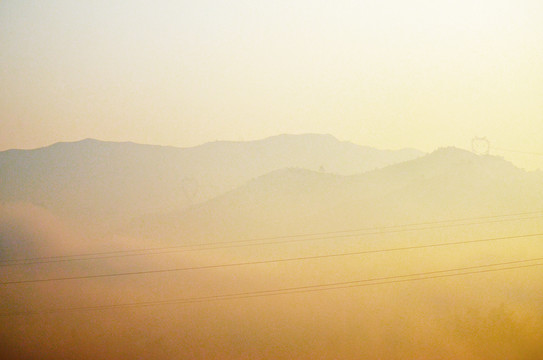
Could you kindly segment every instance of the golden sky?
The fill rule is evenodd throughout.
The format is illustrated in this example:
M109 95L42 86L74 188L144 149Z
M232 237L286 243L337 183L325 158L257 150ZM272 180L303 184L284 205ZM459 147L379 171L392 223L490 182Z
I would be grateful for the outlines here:
M543 153L543 4L540 0L374 1L64 1L13 1L0 1L0 149L38 147L59 141L72 141L90 137L106 140L189 146L216 140L252 140L282 133L327 133L359 144L385 148L415 147L425 151L448 145L469 148L474 136L487 136L492 147ZM498 152L522 167L543 169L543 156Z

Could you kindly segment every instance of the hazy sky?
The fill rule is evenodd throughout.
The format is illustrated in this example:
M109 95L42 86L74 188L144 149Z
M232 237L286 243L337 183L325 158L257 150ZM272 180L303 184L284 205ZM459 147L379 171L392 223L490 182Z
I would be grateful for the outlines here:
M87 137L169 145L190 146L213 140L251 140L281 133L330 133L340 139L382 148L415 147L428 152L439 146L450 145L468 148L474 136L487 136L494 147L543 153L543 4L542 0L370 1L110 1L6 1L0 1L0 149L40 147L58 141L72 141ZM543 156L506 154L522 166L543 168Z

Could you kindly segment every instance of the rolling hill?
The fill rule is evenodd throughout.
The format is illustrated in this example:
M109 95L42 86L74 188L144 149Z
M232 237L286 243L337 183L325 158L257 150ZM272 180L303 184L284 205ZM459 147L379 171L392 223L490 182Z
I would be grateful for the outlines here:
M208 200L242 185L251 179L279 169L294 167L346 175L359 173L419 157L422 153L416 150L408 149L394 151L374 149L340 141L329 135L306 134L302 135L280 135L257 141L243 142L213 142L190 148L182 148L101 141L90 139L69 143L57 143L47 147L31 150L11 150L0 152L0 200L29 202L49 209L61 216L69 218L83 224L90 224L93 229L112 229L135 217L148 213L175 211Z
M235 233L242 237L323 231L364 226L391 225L418 221L447 219L490 214L504 214L541 209L543 202L543 172L526 172L499 157L491 156L479 156L467 151L454 148L442 148L422 157L361 174L345 176L294 168L277 170L257 178L234 190L184 211L143 216L132 222L133 231L150 236L177 238L219 237L224 233Z

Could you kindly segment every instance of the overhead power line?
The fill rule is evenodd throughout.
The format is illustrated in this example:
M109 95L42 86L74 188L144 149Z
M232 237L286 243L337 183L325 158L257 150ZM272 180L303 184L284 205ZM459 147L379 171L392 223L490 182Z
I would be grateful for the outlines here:
M28 265L89 260L114 258L160 254L178 252L213 250L242 247L282 244L308 241L325 240L392 233L427 230L443 228L485 224L535 219L543 216L543 211L537 211L509 214L477 217L404 224L400 225L364 228L326 232L301 234L239 240L223 242L214 242L199 244L149 248L139 249L66 255L28 258L8 260L0 262L0 266Z
M99 274L92 275L72 276L50 278L6 281L0 282L0 285L5 285L26 284L57 281L76 280L116 277L122 276L154 274L195 270L211 269L266 264L330 258L380 253L440 247L471 244L478 243L512 239L542 237L543 233L533 233L520 235L479 239L453 242L418 245L390 248L328 254L309 256L285 258L256 261L253 261L189 267L126 272Z
M359 280L338 282L264 290L197 297L141 302L126 303L92 306L69 307L45 310L6 313L0 315L2 317L23 316L62 313L67 312L90 311L126 308L155 306L162 305L185 304L216 301L241 299L259 297L304 293L341 289L389 284L468 275L495 272L516 269L543 266L542 262L543 257L529 259L512 261L473 266L423 272L392 276L363 279Z
M502 152L508 152L517 153L526 154L530 155L543 156L543 153L533 152L517 150L500 148L495 147L491 147L492 150L496 150Z

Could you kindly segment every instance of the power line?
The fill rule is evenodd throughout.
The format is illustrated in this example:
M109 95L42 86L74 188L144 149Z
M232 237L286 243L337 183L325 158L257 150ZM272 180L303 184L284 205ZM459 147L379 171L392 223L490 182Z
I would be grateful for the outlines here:
M475 225L535 219L543 216L543 211L528 212L511 214L456 219L427 222L413 223L393 226L373 227L317 233L311 233L239 240L224 242L207 243L201 244L161 247L103 252L55 256L29 258L8 260L0 262L1 267L7 266L24 265L90 260L161 254L167 253L209 250L254 246L279 244L323 240L392 233L427 230L441 228ZM482 220L487 219L486 221L463 223L454 223L456 222L472 220ZM535 215L528 217L517 217L524 215ZM267 240L283 240L271 242Z
M428 248L470 244L494 241L543 236L543 232L542 233L529 234L501 237L470 240L442 243L438 243L381 249L367 250L361 251L298 257L285 258L266 260L245 262L221 264L210 265L191 267L151 270L127 272L90 275L74 276L39 279L20 280L0 282L0 285L6 285L25 284L57 281L76 280L114 277L134 275L139 275L198 270L245 266L298 261L319 259L359 255L419 249Z
M509 152L525 154L540 156L543 156L543 153L533 152L524 151L508 149L492 147L491 149L503 152Z
M33 258L9 260L0 263L0 266L25 265L70 261L88 260L159 254L174 252L180 252L221 249L262 245L284 244L285 243L309 241L332 239L389 233L426 230L440 228L483 224L534 219L541 217L543 215L543 211L537 211L538 212L523 213L508 215L482 217L473 219L486 219L527 214L541 214L537 216L484 221L480 222L463 223L455 224L446 224L439 226L433 226L401 229L405 227L429 224L441 224L449 222L461 221L470 219L447 220L432 222L418 223L381 227L364 228L356 230L342 230L333 232L292 235L253 239L239 240L227 242L209 243L200 244L150 248L133 250L123 250L108 252ZM370 231L372 230L378 230L374 232L356 233L336 236L312 237L305 239L296 239L283 241L248 243L254 241L291 238L352 232Z
M451 277L493 272L532 267L543 266L543 263L529 263L543 260L543 257L529 259L512 261L481 265L415 273L350 281L328 283L257 291L243 292L209 296L153 301L91 306L64 308L37 311L17 312L0 314L1 317L20 316L61 313L66 312L89 311L123 308L155 306L162 305L185 304L215 301L240 299L269 296L303 293L379 285Z

